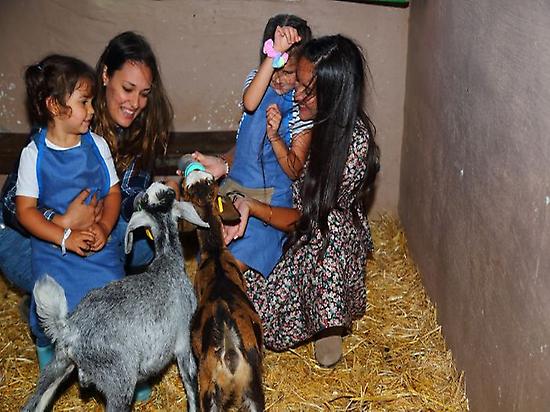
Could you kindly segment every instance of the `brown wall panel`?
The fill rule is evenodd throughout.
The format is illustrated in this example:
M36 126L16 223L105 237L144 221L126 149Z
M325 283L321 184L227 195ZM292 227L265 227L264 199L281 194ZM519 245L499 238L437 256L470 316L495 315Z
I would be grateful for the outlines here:
M418 263L430 295L437 304L444 334L461 369L465 370L467 394L473 411L545 411L550 405L550 284L550 140L547 135L550 128L550 4L546 2L502 0L487 0L482 2L437 2L413 1L411 7L399 211L415 259Z
M0 2L0 110L0 132L24 132L28 130L24 107L24 90L22 76L24 66L51 52L72 54L93 65L109 39L119 32L129 29L139 31L149 39L158 56L166 87L175 108L174 130L180 132L236 130L240 114L239 106L243 82L248 72L258 64L261 35L269 17L278 13L293 13L307 19L316 35L342 33L355 38L368 52L375 88L369 106L379 132L378 141L383 151L383 165L374 210L396 213L402 136L408 9L325 0L161 0L106 1L98 0L20 0Z

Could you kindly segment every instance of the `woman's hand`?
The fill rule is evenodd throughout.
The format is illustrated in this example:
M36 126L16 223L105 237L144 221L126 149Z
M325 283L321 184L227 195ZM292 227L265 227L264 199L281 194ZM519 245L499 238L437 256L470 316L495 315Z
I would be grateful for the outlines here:
M295 28L288 26L277 26L275 32L273 41L274 45L274 49L281 53L285 52L295 43L300 42L301 38Z
M222 158L215 156L205 155L200 152L196 151L192 155L193 159L197 161L203 165L208 173L212 174L216 179L218 179L225 176L227 172L227 163Z
M271 142L280 138L278 132L281 122L281 113L277 105L278 104L272 104L267 107L266 113L266 131L268 139Z
M88 204L84 203L90 194L90 189L85 189L72 200L64 214L59 216L54 217L54 223L58 224L64 228L70 228L73 230L83 230L88 228L93 224L97 222L101 219L103 208L103 201L97 199L97 194L94 194L90 202Z
M223 225L223 232L224 240L226 245L244 235L250 215L277 229L282 231L289 232L293 230L296 222L300 216L300 211L292 207L274 207L270 205L249 197L237 197L233 203L241 215L239 223L235 225Z
M234 205L240 214L240 220L238 224L232 225L223 225L223 229L224 241L226 245L244 235L250 214L250 206L252 199L245 197L237 197L234 202Z

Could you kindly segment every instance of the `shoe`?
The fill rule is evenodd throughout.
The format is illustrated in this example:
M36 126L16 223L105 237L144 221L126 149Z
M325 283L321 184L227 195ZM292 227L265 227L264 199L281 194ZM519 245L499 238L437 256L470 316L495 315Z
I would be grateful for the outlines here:
M332 335L323 336L314 341L315 357L320 366L326 368L331 368L339 362L342 356L342 337L338 334L330 334Z
M36 350L39 366L39 370L41 371L50 363L54 356L54 348L53 344L50 344L50 345L42 347L40 346L36 346Z
M136 389L135 389L133 401L136 402L144 402L150 399L152 392L152 388L147 382L143 382L136 385Z

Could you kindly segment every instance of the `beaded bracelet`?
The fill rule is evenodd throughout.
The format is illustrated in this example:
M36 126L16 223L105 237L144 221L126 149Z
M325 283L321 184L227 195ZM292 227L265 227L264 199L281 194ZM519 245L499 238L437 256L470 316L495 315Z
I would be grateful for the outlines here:
M273 58L272 67L276 69L283 67L289 59L288 53L283 53L279 52L274 49L274 44L272 38L265 41L263 48L263 52L268 57Z
M268 224L266 225L271 225L272 216L273 214L273 210L271 204L267 205L269 206L269 217L266 223Z
M225 155L222 154L217 156L224 162L226 169L225 176L229 175L230 167L228 162L225 156Z

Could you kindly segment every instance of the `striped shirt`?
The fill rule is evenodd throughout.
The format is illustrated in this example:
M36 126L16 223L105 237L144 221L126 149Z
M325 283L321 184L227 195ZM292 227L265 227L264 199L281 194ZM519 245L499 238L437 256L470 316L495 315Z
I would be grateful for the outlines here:
M292 110L292 116L289 122L289 127L291 134L291 143L293 138L293 137L307 130L312 128L313 124L312 120L305 121L299 118L299 107L298 103L294 99L295 92L293 89L292 94L293 105ZM256 75L258 70L254 68L248 75L245 80L243 89L243 93L250 84ZM241 101L241 108L243 105ZM241 117L241 123L243 118ZM240 129L240 123L239 126Z

